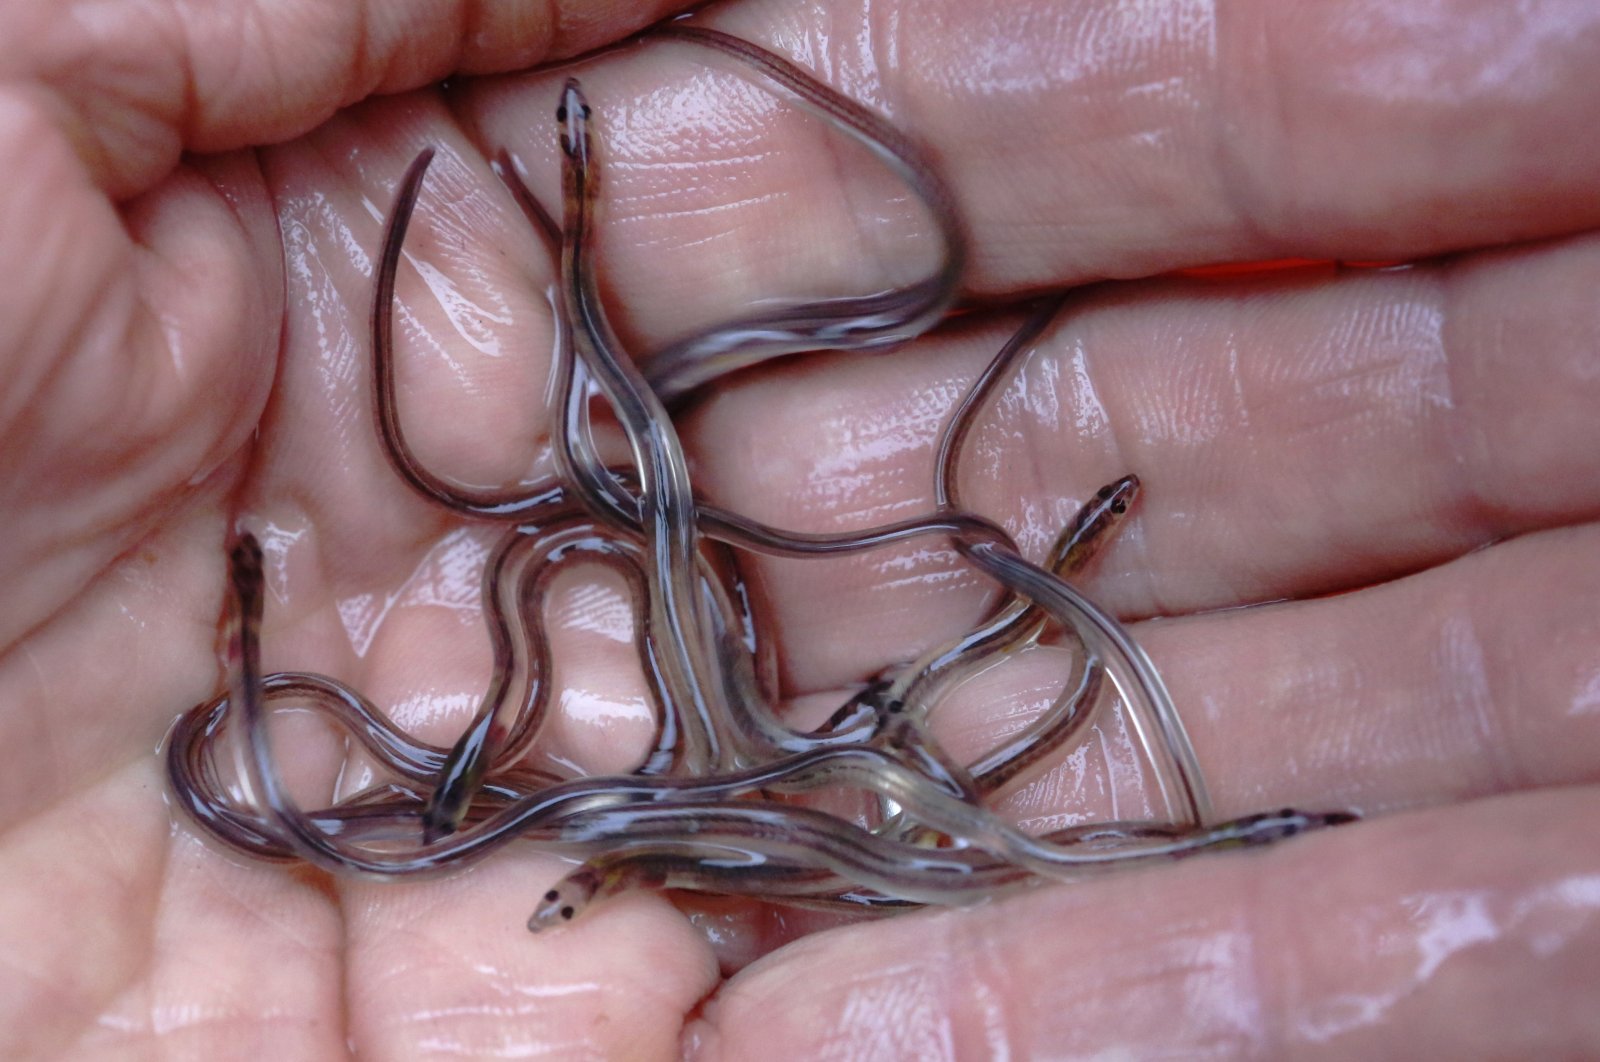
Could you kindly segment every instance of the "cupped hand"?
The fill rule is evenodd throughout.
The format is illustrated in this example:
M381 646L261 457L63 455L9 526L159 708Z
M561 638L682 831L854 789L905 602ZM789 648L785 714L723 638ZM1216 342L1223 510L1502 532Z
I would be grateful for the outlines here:
M386 465L372 428L366 328L373 258L396 178L419 149L438 147L399 282L402 415L428 465L466 483L508 483L544 469L551 259L487 164L504 147L554 202L556 73L508 74L626 36L668 5L366 4L64 4L34 0L0 11L0 157L8 162L0 224L0 446L0 751L0 1052L8 1057L665 1056L922 1057L1093 1054L1580 1056L1600 1051L1593 986L1600 955L1600 280L1599 13L1587 0L1281 3L727 3L708 21L794 58L925 142L955 190L973 237L972 314L890 355L812 355L720 385L682 420L699 490L736 511L807 531L861 527L929 508L932 444L950 406L1018 321L1017 296L1111 277L1054 326L985 418L962 467L971 506L1008 526L1035 557L1089 491L1129 470L1146 484L1138 515L1096 564L1088 590L1133 625L1173 688L1224 816L1283 805L1361 808L1369 820L1283 845L789 939L813 922L745 907L630 894L538 938L520 927L562 863L513 846L463 874L413 885L340 880L227 856L169 814L156 747L174 715L215 691L225 536L241 517L269 549L268 665L336 673L425 737L447 741L475 705L488 668L475 579L493 529L464 525L408 492ZM917 206L869 159L740 74L680 45L645 44L579 65L605 147L602 260L613 310L636 352L742 312L755 300L871 291L926 267ZM796 713L826 714L857 682L973 621L990 591L951 556L933 548L839 561L752 561ZM587 770L625 769L648 728L620 588L578 572L547 609L562 694L554 747ZM1109 717L1088 745L1011 804L1031 826L1141 807L1126 737ZM982 678L940 714L950 746L976 753L1049 695L1060 665L1046 650ZM1406 264L1176 275L1206 263L1287 259Z

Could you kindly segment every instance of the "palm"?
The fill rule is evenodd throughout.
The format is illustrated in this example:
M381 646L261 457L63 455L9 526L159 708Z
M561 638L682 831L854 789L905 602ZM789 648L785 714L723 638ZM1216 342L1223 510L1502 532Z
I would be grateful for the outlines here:
M1600 659L1595 243L1595 12L1575 3L1495 26L1499 4L1461 2L1424 27L1230 9L1232 22L1121 27L1095 51L1110 5L1040 6L1042 22L1004 48L976 6L925 1L866 62L848 3L803 18L760 3L727 11L742 36L833 42L813 65L867 86L944 157L980 251L971 290L990 296L1232 258L1461 256L1405 271L1129 284L1096 297L1049 334L968 458L972 503L1038 545L1092 487L1130 469L1147 481L1141 516L1095 572L1097 595L1124 616L1182 616L1140 630L1174 688L1224 814L1289 803L1404 812L1252 857L1219 858L965 910L836 930L719 984L717 954L666 900L630 896L565 932L529 939L518 927L558 864L514 847L463 876L412 886L338 881L229 860L170 824L154 746L175 712L213 689L224 533L239 509L276 545L267 664L338 673L436 740L460 724L486 669L470 563L487 540L412 497L387 469L369 427L364 321L378 221L400 167L425 143L445 145L411 247L442 281L402 277L407 422L430 465L472 482L502 482L527 472L541 438L548 260L471 144L505 145L549 177L551 78L536 76L361 104L289 144L173 165L181 87L162 81L141 15L83 45L110 80L60 78L60 44L85 27L13 8L0 22L14 65L52 88L5 104L0 129L11 160L0 248L13 270L0 298L6 497L0 713L8 826L0 838L6 1056L114 1050L174 1029L194 1055L508 1051L542 1043L574 1053L672 1054L679 1039L736 1054L769 1038L853 1053L1188 1047L1279 1055L1285 1042L1369 1054L1395 1042L1591 1052L1600 1034L1579 999L1600 958L1593 828ZM869 170L768 135L720 186L712 139L680 146L699 183L650 169L651 84L684 83L696 57L643 51L587 67L603 117L634 106L627 134L609 138L607 278L640 346L736 311L753 294L844 290L874 281L859 258L794 248L795 202L847 231L851 217L829 175ZM976 319L888 358L816 358L731 388L687 420L700 488L732 508L791 527L857 527L927 507L928 457L940 411L1016 322L1004 313ZM801 711L976 615L984 588L939 556L760 566ZM188 146L212 151L305 130L342 99L317 84L407 88L450 73L448 31L421 24L357 50L354 26L295 31L283 4L270 70L193 52L200 108L187 119ZM567 593L550 607L569 704L563 750L596 769L620 767L643 725L605 593ZM1027 659L952 710L952 745L981 747L1054 673ZM1116 787L1114 733L1021 799L1024 816L1103 806ZM748 958L794 930L714 907L738 933L724 960ZM542 54L498 30L493 51L464 45L464 70L514 69ZM763 131L755 95L740 95L708 126ZM555 41L568 52L628 30L618 25Z

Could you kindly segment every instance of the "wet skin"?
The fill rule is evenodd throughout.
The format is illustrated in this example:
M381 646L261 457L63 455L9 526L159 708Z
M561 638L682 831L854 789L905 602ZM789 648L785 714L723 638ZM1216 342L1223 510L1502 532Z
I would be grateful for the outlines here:
M267 11L261 41L143 26L89 27L48 9L8 8L0 41L23 92L0 111L12 172L1 240L15 263L4 300L7 598L0 694L10 824L1 840L7 1055L95 1054L163 1036L210 1058L247 1044L282 1055L390 1054L428 1042L485 1050L534 1042L606 1052L743 1054L773 1035L805 1047L1192 1050L1276 1057L1287 1051L1594 1054L1586 994L1595 957L1596 574L1595 291L1594 14L1587 5L1544 5L1502 25L1502 4L1427 9L1231 5L1221 21L1183 4L1147 33L1096 6L1046 9L1014 40L963 5L911 10L867 33L845 8L729 7L726 28L771 44L879 103L938 150L974 234L973 296L995 298L1224 260L1292 257L1423 260L1411 270L1139 281L1109 287L1052 331L991 423L1009 444L973 451L967 504L1001 521L1037 559L1076 506L1123 469L1138 469L1147 493L1088 587L1118 615L1182 617L1137 628L1188 716L1222 816L1283 804L1363 807L1371 821L1267 850L826 933L721 983L716 953L669 903L626 896L567 931L527 938L520 926L566 865L513 850L464 876L413 886L335 885L230 859L171 825L153 749L179 706L214 690L225 535L240 508L266 517L267 667L310 666L354 683L441 749L475 708L490 666L476 591L489 536L437 516L390 473L367 421L362 353L378 214L417 149L444 144L443 189L411 251L439 271L400 289L411 368L399 396L420 454L464 483L506 484L531 471L546 366L512 370L497 351L551 348L538 242L464 130L513 149L550 203L557 177L543 117L567 72L483 83L335 108L458 72L520 68L539 56L537 28L490 26L458 48L456 12L372 35ZM688 413L681 430L705 491L736 510L809 531L863 526L926 503L936 429L917 395L958 395L1018 321L979 315L890 359L822 358L771 371ZM646 349L747 308L752 292L813 295L820 261L840 291L874 290L874 256L808 255L774 199L748 193L811 185L747 149L742 191L645 165L696 60L642 47L583 72L597 107L638 107L611 164L603 263ZM825 582L776 560L759 567L798 719L917 647L967 630L988 588L934 557L844 562ZM622 592L601 573L555 588L574 705L604 706L568 728L572 756L605 770L608 748L649 751L637 689L606 677L632 642L606 625ZM727 87L715 138L666 140L703 174L740 135L770 134L777 161L811 135ZM981 749L1060 667L997 673L947 718ZM799 927L703 912L734 966ZM1091 803L1104 773L1091 761L1017 805L1031 819ZM719 248L753 263L737 270L702 249L735 200L751 214ZM836 247L844 187L803 215ZM179 146L212 152L273 141L262 153L179 159Z

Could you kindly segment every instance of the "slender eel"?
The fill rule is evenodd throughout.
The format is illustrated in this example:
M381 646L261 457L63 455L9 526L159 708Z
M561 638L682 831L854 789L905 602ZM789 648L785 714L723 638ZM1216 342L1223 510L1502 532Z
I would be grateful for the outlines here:
M653 355L647 371L651 386L669 404L713 379L784 354L822 349L861 350L888 347L923 333L943 316L956 297L968 256L968 242L952 192L921 147L894 128L884 118L825 85L800 67L747 41L704 27L669 24L653 32L652 39L698 46L742 64L785 91L831 125L860 142L905 181L927 209L942 241L942 256L932 274L909 286L871 295L812 302L730 322L673 344Z
M550 821L549 811L564 797L574 815L638 802L656 804L659 810L629 817L631 823L670 822L705 835L721 815L733 814L725 803L695 804L694 800L756 789L808 788L824 781L843 779L871 787L894 797L925 822L999 854L1028 869L1052 875L1121 862L1164 850L1066 851L1016 830L981 808L962 802L956 794L929 786L928 780L879 750L860 748L821 751L736 778L695 780L614 780L601 786L588 779L569 787L547 787L518 809L511 821L522 831L538 820ZM230 696L241 709L249 750L247 774L262 803L311 858L347 865L352 854L332 843L296 808L279 782L267 737L258 640L262 595L260 552L253 539L244 535L233 550L231 569L237 618L230 644ZM1185 847L1226 842L1232 826L1184 837ZM595 836L564 821L559 841L588 843ZM855 837L840 819L823 816L840 834ZM395 870L381 861L368 865L382 873ZM877 888L873 880L857 878L858 883ZM804 809L778 805L800 814Z
M562 489L552 480L516 489L484 490L466 487L432 473L415 455L407 443L400 420L394 359L393 324L397 274L406 234L425 174L435 154L431 148L422 151L410 164L401 179L386 225L375 274L375 292L370 320L375 401L373 406L377 429L386 454L396 471L413 489L452 510L479 517L514 520L549 507Z
M951 642L931 650L894 680L889 695L914 704L931 699L938 688L994 658L1035 642L1046 627L1047 619L1038 606L1014 597L976 629ZM1104 486L1084 505L1054 543L1047 567L1065 580L1078 575L1122 522L1139 491L1139 480L1130 474Z
M928 652L889 685L885 698L903 701L914 712L927 710L940 692L1018 648L1035 643L1047 624L1043 611L1024 599L1012 597L994 616L961 638ZM1070 677L1055 701L1026 727L972 763L969 768L976 789L990 799L1028 779L1030 772L1064 749L1081 728L1103 685L1103 669L1085 656L1075 681ZM1136 476L1126 476L1101 488L1060 535L1051 551L1050 569L1063 580L1078 574L1125 516L1140 487Z
M400 804L410 796L358 795L338 814L301 812L281 783L271 754L258 653L263 581L259 546L245 534L230 554L229 696L242 725L244 798L260 809L257 834L327 868L393 875L431 872L483 853L514 837L528 837L553 850L640 854L718 844L807 870L824 870L862 887L917 901L964 902L999 886L993 879L974 889L973 875L982 872L1010 878L1028 872L1056 877L1207 848L1254 844L1350 819L1346 814L1308 815L1290 810L1172 836L1123 836L1109 849L1081 835L1071 847L1025 835L935 786L879 749L821 750L735 778L574 780L511 799L452 838L390 854L357 844L362 826L388 832ZM891 792L928 823L947 828L970 848L936 851L887 840L822 812L766 801L727 802L726 796L758 789L814 786L840 778ZM191 763L191 751L174 750L172 756ZM356 839L342 835L355 826Z
M588 127L590 109L575 78L567 80L557 116L561 131L564 215L562 261L562 306L568 320L573 323L572 344L613 408L632 449L640 483L640 516L649 557L650 617L656 643L662 648L661 669L679 710L683 770L699 774L723 759L716 720L726 717L727 692L714 661L708 627L694 583L694 561L699 537L686 459L679 438L662 403L621 348L599 299L591 233L600 173Z
M999 526L960 510L958 457L978 415L1009 371L1062 307L1058 301L1024 324L958 406L939 442L934 514L862 531L817 536L785 531L697 501L667 405L720 376L801 348L876 349L922 331L945 313L959 283L966 247L949 192L917 149L881 120L770 53L712 31L674 25L660 34L744 63L864 144L908 180L939 228L945 256L932 275L897 291L793 306L725 323L670 347L652 363L653 392L618 343L600 296L594 234L600 172L589 108L575 80L567 82L559 111L563 197L550 422L560 481L482 490L429 471L406 446L397 404L393 341L395 281L404 238L432 152L421 154L402 179L378 261L372 324L376 425L391 463L412 489L470 518L510 522L486 563L482 592L494 666L472 723L448 751L410 738L358 693L331 679L296 673L262 675L259 642L265 585L259 544L242 534L230 550L227 692L182 716L168 740L167 769L175 800L217 839L260 858L298 858L329 870L400 878L458 868L515 840L586 861L545 895L529 927L565 924L592 902L630 885L686 888L846 910L974 901L1004 890L1211 850L1257 845L1351 818L1286 810L1205 826L1211 815L1191 748L1159 678L1122 626L1066 584L1114 529L1138 485L1131 477L1107 486L1061 536L1045 566L1028 563ZM756 613L731 548L820 559L931 536L939 536L1012 595L978 630L926 654L894 679L869 684L815 733L794 732L772 710ZM567 563L602 563L621 575L634 610L634 638L659 714L659 738L632 774L564 779L522 763L538 742L548 710L548 651L537 629L548 587ZM1086 716L1107 673L1129 706L1171 822L1094 824L1034 837L1001 817L985 803L1059 750ZM1031 727L966 768L950 763L921 720L949 684L1038 639L1047 622L1083 644L1080 676ZM377 777L324 808L302 808L279 775L268 721L275 712L309 708L328 720ZM791 801L805 794L868 792L898 809L895 828L872 829ZM610 404L630 445L632 468L613 470L600 459L591 421L591 386ZM503 152L495 166L536 228L554 230Z
M1063 630L1074 632L1089 654L1103 663L1129 708L1132 726L1148 759L1171 821L1198 826L1212 817L1208 792L1191 742L1163 681L1143 650L1116 619L1048 571L1030 563L1014 550L985 545L970 547L957 543L967 559L1015 593L1026 597L1061 621ZM940 511L960 511L958 465L964 442L981 410L1042 333L1069 303L1082 298L1082 288L1047 302L1042 309L1027 320L994 357L952 413L940 440L935 463L935 503Z
M632 366L619 353L589 266L588 219L598 175L590 122L592 113L575 79L567 81L558 118L564 125L562 136L566 218L563 265L568 316L575 322L572 341L593 373L611 365ZM567 369L563 360L557 366L555 392L565 395L565 415L559 420L555 448L559 466L597 513L608 513L619 526L645 521L644 494L635 497L600 465L588 419L585 379L580 371ZM789 731L750 689L736 689L737 675L722 689L718 713L706 705L707 724L726 721L724 763L747 762L761 755L809 748L811 739ZM724 540L752 547L820 555L834 548L856 549L895 537L906 525L836 536L806 536L766 527L735 515L692 505L689 517L710 525ZM666 414L655 402L641 402L638 410L622 419L638 422L629 438L638 438L649 425L659 429L661 449L672 457L671 468L687 470L675 434L655 421ZM715 637L701 641L703 672L714 674L717 649ZM931 762L939 758L928 743L922 742L917 753ZM940 774L949 777L958 769L946 764Z
M717 654L709 623L693 624L704 616L671 604L688 598L674 589L682 562L676 551L695 549L697 538L696 514L681 446L664 409L620 350L599 296L592 259L591 217L599 176L590 123L592 112L575 78L567 80L558 114L562 132L565 217L563 249L564 308L573 325L573 345L612 401L640 463L639 520L657 535L658 576L665 630L661 643L670 648L681 643L686 648L682 660L690 687L708 690L706 700L693 702L707 734L728 744L720 763L731 764L752 751L741 739L755 739L757 747L795 748L790 737L764 708L723 685L712 687L727 674L716 666ZM588 424L581 418L588 405L574 400L582 381L575 376L566 381L568 415L556 448L579 490L597 510L626 508L598 470L592 448L567 444L589 439ZM661 504L650 508L652 481L661 492ZM717 734L719 720L731 724ZM646 460L654 463L649 473L643 468Z
M408 448L401 429L393 379L392 318L395 275L405 233L433 151L422 151L405 173L385 233L378 274L374 322L386 322L383 328L374 327L374 360L377 385L376 417L387 455L410 487L455 511L482 518L517 520L546 516L571 504L570 489L555 480L543 481L522 492L503 491L477 495L428 470ZM802 557L837 555L878 548L925 534L948 533L984 536L1009 544L1006 533L988 520L965 513L930 514L860 531L833 533L805 533L778 529L727 510L701 503L696 513L702 533L725 543L768 555ZM596 493L602 494L594 513L619 518L621 526L639 528L638 499L622 474L606 468L595 452L581 461L568 452L575 478L591 482L584 500ZM505 156L496 168L532 220L547 217ZM572 407L587 410L583 377L575 385L553 388L576 397ZM589 434L573 426L554 437L575 445Z
M638 836L589 858L546 891L527 924L534 933L568 923L595 903L633 888L677 889L731 896L746 896L777 904L831 911L887 911L920 908L924 903L850 884L850 879L819 867L814 859L788 863L746 836L700 844L687 835ZM1151 823L1106 823L1063 828L1043 838L1055 844L1121 844L1179 840L1183 831ZM1006 863L972 860L971 880L946 882L985 896L1044 881ZM1315 816L1287 810L1276 814L1286 820L1278 829L1283 836L1341 820L1338 814ZM1274 827L1263 821L1250 830L1260 843L1270 841ZM940 899L954 901L955 895L947 886ZM1167 856L1181 859L1183 851Z
M553 577L570 562L601 563L622 575L631 585L637 602L643 589L640 550L635 542L603 534L588 517L575 515L545 526L521 525L502 538L485 567L483 589L494 657L491 685L477 712L446 758L423 816L424 839L430 842L454 830L467 813L472 798L483 783L495 761L516 762L531 745L547 711L549 660L547 645L533 624ZM646 773L659 773L670 764L676 741L673 711L661 711L655 751L640 769ZM636 613L633 628L641 661L650 662L646 626ZM659 676L648 666L645 671L659 702L663 696Z
M491 497L469 494L426 469L406 448L394 400L392 354L387 330L376 329L374 339L379 421L389 458L413 488L469 516L520 520L524 526L553 522L569 513L573 500L560 484L547 484L520 496L502 492ZM969 539L1010 542L996 526L961 513L919 518L858 532L824 535L782 531L707 505L693 513L708 534L726 542L774 555L818 557L881 547L924 535L954 533ZM496 729L507 729L510 699L485 698L479 712L459 739L425 813L425 831L431 839L452 831L460 822L497 746ZM738 706L723 713L740 749L750 756L860 740L860 729L817 736L798 735L782 724L747 684L735 693ZM639 498L629 490L629 480L598 465L585 419L580 429L589 447L581 449L568 465L582 499L590 502L596 492L611 491L589 507L623 532L639 533ZM406 225L428 166L426 152L408 168L395 204L396 218L386 227L375 322L387 322L392 315L393 275ZM554 431L557 455L572 452L573 408L587 410L586 389L572 371L570 334L564 329L553 362L555 377L551 390L567 406L569 424ZM506 157L500 159L500 173L534 225L543 226L548 221ZM657 705L664 719L662 748L675 749L679 733L671 690L664 688ZM592 187L589 156L585 152L569 162L569 201ZM563 126L570 143L586 144L588 113L573 105ZM497 586L502 565L492 558L485 577L485 602L506 598L506 589ZM490 630L498 672L507 645L503 622L491 614ZM574 284L591 320L601 311L591 283ZM658 646L658 631L652 630L644 658L654 666L667 656ZM586 214L578 215L579 227L570 242L576 251L586 251ZM724 671L740 667L739 662L722 653ZM513 528L504 542L518 541L525 532ZM712 608L714 627L728 611ZM577 139L564 127L578 124ZM651 759L652 770L662 769L659 759ZM703 587L715 601L715 586ZM740 634L749 635L748 618Z
M936 904L968 904L987 898L1009 887L1041 882L1029 870L977 848L931 849L885 839L825 813L791 805L743 802L734 804L680 804L605 809L572 817L563 829L563 840L603 844L604 852L568 874L544 894L527 925L534 932L570 921L592 902L636 884L717 892L741 891L730 879L754 879L762 896L784 897L782 874L799 875L803 889L815 890L819 871L899 899ZM1348 813L1307 813L1286 808L1172 836L1160 835L1110 850L1076 849L1072 865L1075 876L1146 862L1169 861L1202 852L1268 844L1311 830L1352 821Z

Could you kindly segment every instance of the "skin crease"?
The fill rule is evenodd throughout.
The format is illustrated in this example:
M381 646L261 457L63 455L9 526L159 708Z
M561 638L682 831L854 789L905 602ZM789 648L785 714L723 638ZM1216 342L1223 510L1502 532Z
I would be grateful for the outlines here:
M975 239L971 294L994 299L1100 277L1123 277L1053 329L980 428L966 466L971 504L1010 527L1035 558L1089 491L1128 470L1145 482L1138 514L1096 562L1093 595L1136 626L1184 710L1222 816L1282 804L1362 807L1373 820L1268 850L1186 863L978 907L834 929L779 948L806 916L728 921L748 968L724 978L706 938L662 897L627 895L565 930L530 938L519 927L564 864L512 849L461 876L404 887L326 879L224 857L168 818L154 748L175 714L214 690L225 531L243 511L267 546L266 665L323 670L353 682L425 738L446 742L471 710L488 665L473 588L490 534L457 525L409 493L385 468L370 426L363 333L382 204L417 149L439 146L399 284L402 414L423 461L489 486L538 469L551 262L484 160L505 145L546 197L556 189L548 113L565 71L460 82L446 95L419 88L451 74L509 71L623 36L656 13L621 4L69 5L33 0L0 9L0 157L5 158L0 415L0 756L0 1056L415 1057L432 1054L747 1057L783 1038L794 1055L1593 1056L1600 1048L1591 990L1600 964L1600 858L1593 843L1600 758L1600 310L1600 153L1592 144L1600 15L1587 0L1276 3L1043 3L728 3L710 21L790 56L927 142L953 185ZM645 350L775 296L857 292L918 268L918 221L869 161L682 47L620 51L581 68L608 150L600 267L629 347ZM993 310L886 357L811 356L731 383L683 421L699 491L743 513L796 529L862 526L927 506L938 419L1017 321ZM752 563L778 632L786 693L823 719L849 683L965 627L988 592L939 551L883 559ZM627 634L599 621L608 591L571 578L551 603L560 678L617 745L643 742ZM1029 824L1133 800L1113 730L1015 801ZM1052 693L1026 657L939 713L978 750ZM1442 254L1407 271L1139 280L1207 262L1288 257L1411 259ZM326 783L336 761L310 728L282 735L304 784ZM600 767L589 732L557 750Z

